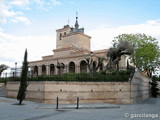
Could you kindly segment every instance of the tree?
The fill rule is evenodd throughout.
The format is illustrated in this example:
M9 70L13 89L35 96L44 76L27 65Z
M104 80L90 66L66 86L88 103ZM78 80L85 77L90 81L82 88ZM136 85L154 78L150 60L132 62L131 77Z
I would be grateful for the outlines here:
M159 92L158 86L158 82L157 84L156 77L154 75L152 78L152 82L150 82L151 86L151 96L155 98L157 98L157 97L159 94L158 90Z
M2 72L7 69L8 69L8 66L4 64L1 64L0 67L0 78L2 73Z
M107 66L107 67L109 70L114 69L120 70L119 69L119 61L121 60L121 56L124 55L131 55L133 52L133 46L127 41L119 41L116 45L112 45L114 46L108 50L107 57L109 58L109 62Z
M154 38L145 34L141 34L137 33L139 34L126 34L118 35L118 36L114 38L113 42L113 46L117 46L121 41L127 41L131 44L132 44L134 51L135 52L131 55L132 61L136 66L139 70L144 71L146 71L148 76L150 77L152 76L153 66L155 66L159 64L159 62L160 50L158 45L158 41Z
M90 58L86 58L87 68L88 66L89 73L93 76L100 67L100 70L103 63L103 61L106 59L102 57L99 57L93 54L93 52L90 52ZM94 61L92 57L98 58L97 59L97 63L99 63L95 66L93 66L93 63Z
M19 100L19 102L20 106L22 102L25 98L27 88L28 84L27 79L28 68L27 55L27 49L26 49L24 57L24 63L23 61L22 71L21 75L20 82L19 90L17 96L17 100Z

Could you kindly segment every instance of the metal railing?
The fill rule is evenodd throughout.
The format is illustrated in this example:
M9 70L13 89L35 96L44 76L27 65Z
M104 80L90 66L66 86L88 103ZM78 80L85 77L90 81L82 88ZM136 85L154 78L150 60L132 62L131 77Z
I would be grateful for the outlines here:
M75 77L76 76L80 77L79 76L79 75L82 76L87 74L78 74L79 73L89 73L89 71L87 67L86 66L84 67L77 66L73 67L69 66L65 66L65 68L60 70L60 69L57 68L53 70L50 70L50 73L49 71L47 75L47 68L46 70L42 70L40 75L39 73L34 71L35 70L29 71L28 72L28 77L42 77L42 76L46 77L55 76L57 77L62 75L66 77L67 79L68 77L72 78L71 76ZM21 71L16 71L18 72L13 71L8 73L6 72L7 73L3 73L3 78L7 78L9 77L16 78L21 76ZM102 71L106 69L104 66L103 68L102 68L96 71L98 72ZM126 67L120 67L120 70L126 70ZM59 71L60 72L62 73L60 75ZM77 74L73 74L76 73L77 73Z

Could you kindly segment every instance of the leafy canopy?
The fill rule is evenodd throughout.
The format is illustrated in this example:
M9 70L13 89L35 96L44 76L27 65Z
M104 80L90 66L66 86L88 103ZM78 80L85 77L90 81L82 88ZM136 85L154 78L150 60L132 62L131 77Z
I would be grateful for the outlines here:
M0 67L0 77L2 73L2 72L7 69L8 69L8 66L4 64L1 64Z
M118 36L114 38L113 42L113 46L115 47L120 43L118 42L127 41L131 44L132 44L133 48L134 48L134 52L131 57L133 62L136 66L138 68L141 70L149 70L150 68L159 64L159 60L160 50L158 45L158 41L154 38L145 34L142 34L139 33L135 34L124 34L118 35Z
M111 69L109 70L114 69L120 70L119 69L119 61L121 60L121 56L124 55L129 55L133 54L133 46L127 41L119 41L116 45L112 45L114 46L112 47L108 50L107 57L109 58L109 62L107 66L107 69Z

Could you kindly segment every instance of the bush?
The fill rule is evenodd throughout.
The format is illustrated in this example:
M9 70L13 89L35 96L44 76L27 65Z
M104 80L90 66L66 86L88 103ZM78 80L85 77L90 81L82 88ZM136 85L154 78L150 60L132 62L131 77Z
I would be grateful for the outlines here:
M131 71L122 70L120 71L109 71L107 74L106 71L102 71L98 72L93 75L91 75L88 73L66 73L60 76L59 75L49 76L45 76L29 77L28 80L31 81L71 81L88 82L127 82L129 79L131 75ZM20 79L18 78L8 78L10 79L6 81L20 81Z
M16 77L17 78L9 77L7 78L0 78L0 83L5 83L5 84L9 81L20 81L20 78Z
M150 81L151 89L151 95L153 98L157 98L157 97L160 93L158 92L159 90L157 81L154 79L153 78L151 83Z
M4 78L0 78L0 83L5 83L6 84L8 80L9 79Z

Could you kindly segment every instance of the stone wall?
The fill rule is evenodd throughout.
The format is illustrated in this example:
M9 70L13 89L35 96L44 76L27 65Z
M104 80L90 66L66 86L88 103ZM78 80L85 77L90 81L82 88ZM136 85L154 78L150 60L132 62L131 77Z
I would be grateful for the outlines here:
M26 99L33 101L48 103L56 103L57 96L59 99L60 104L69 103L76 103L76 100L78 96L80 100L80 103L103 103L124 104L131 104L140 101L149 97L149 78L145 77L138 72L136 72L133 77L132 82L30 82L28 87L27 90L27 94ZM7 97L11 97L16 98L17 92L19 87L19 83L17 82L8 82L7 85Z
M160 81L156 82L158 83L159 93L158 97L160 97Z
M149 98L149 91L150 87L149 83L150 79L147 77L146 77L143 75L138 71L136 71L133 77L131 87L131 95L132 93L131 99L132 103L133 103L144 100L144 99Z
M5 83L0 83L0 97L5 97L6 95L6 91L7 93Z
M76 100L78 96L79 98L81 103L106 103L129 104L130 102L130 83L126 82L79 82L30 82L28 87L27 90L27 94L26 99L33 101L35 101L47 103L56 103L56 99L57 97L59 98L61 103L76 103ZM10 82L8 83L7 84L7 97L11 97L15 98L16 97L19 86L19 83L17 82Z

